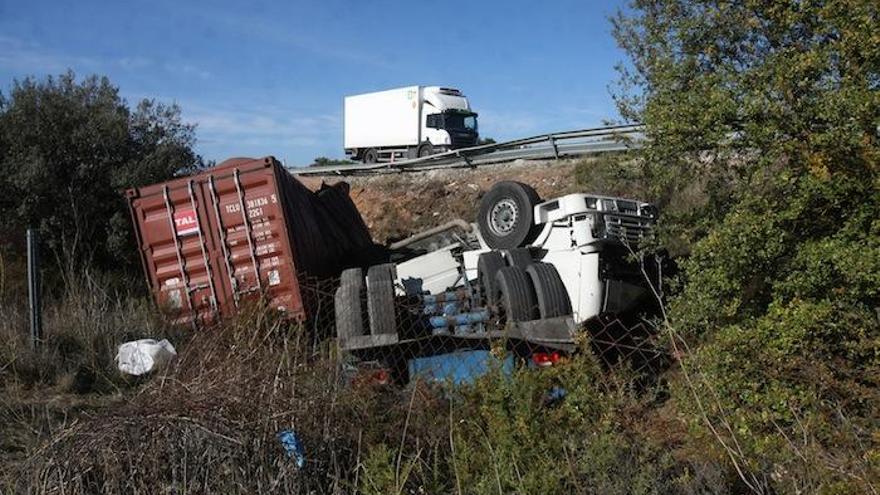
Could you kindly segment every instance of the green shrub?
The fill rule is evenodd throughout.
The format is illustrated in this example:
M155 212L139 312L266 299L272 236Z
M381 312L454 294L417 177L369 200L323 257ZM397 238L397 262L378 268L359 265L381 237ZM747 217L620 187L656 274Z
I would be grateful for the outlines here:
M692 256L683 263L683 290L672 299L669 314L672 323L694 350L683 364L699 379L695 382L672 381L676 402L699 430L708 422L720 430L720 441L737 446L736 456L743 467L770 487L794 487L808 491L831 489L866 490L880 479L876 461L880 440L870 433L877 421L876 411L880 398L880 327L877 313L880 270L880 201L871 182L841 175L832 180L810 174L800 177L767 179L761 193L746 194L718 226L694 246ZM707 439L717 434L703 431Z
M560 366L540 371L522 369L509 378L499 372L479 379L473 388L466 391L456 410L457 421L453 430L455 449L456 482L469 493L668 493L676 475L672 460L638 432L626 429L622 416L645 407L630 388L617 386L601 378L603 372L589 354L583 354ZM566 392L565 399L557 403L548 400L548 391L553 387L563 387Z
M666 241L678 237L687 246L676 293L670 302L667 323L684 358L680 373L669 376L675 405L693 425L688 441L735 470L752 490L783 492L877 492L877 426L880 329L878 288L880 279L880 182L876 179L880 157L880 90L880 56L872 43L879 5L869 0L776 3L657 0L635 0L614 19L616 38L633 60L622 68L620 110L625 118L645 123L648 140L636 156L658 195L668 197L699 183L706 200L689 215L665 216Z
M30 77L14 81L5 97L0 93L0 209L6 213L0 220L0 251L23 253L25 228L33 227L39 230L45 265L71 272L79 270L83 263L91 263L105 270L125 268L134 271L137 265L129 215L123 193L125 189L163 181L182 173L192 172L203 164L192 148L195 141L193 125L182 122L179 107L144 99L132 109L106 77L91 76L78 81L72 71L58 76L39 80Z

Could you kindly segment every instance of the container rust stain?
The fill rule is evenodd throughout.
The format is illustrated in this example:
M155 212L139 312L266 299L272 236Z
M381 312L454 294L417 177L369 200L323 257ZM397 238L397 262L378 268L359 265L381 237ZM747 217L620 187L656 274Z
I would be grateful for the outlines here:
M263 298L270 306L299 321L311 317L308 299L303 297L303 281L328 279L337 276L342 269L352 266L363 266L382 261L385 251L373 243L367 228L349 196L347 184L341 183L313 192L297 181L272 156L261 159L232 159L194 176L130 190L127 194L142 262L148 284L158 304L176 316L175 321L182 323L210 323L235 313L247 301Z

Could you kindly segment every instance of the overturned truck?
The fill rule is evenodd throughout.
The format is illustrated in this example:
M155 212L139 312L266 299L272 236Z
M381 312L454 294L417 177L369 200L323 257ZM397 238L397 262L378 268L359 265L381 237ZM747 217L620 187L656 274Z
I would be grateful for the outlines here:
M344 270L335 297L336 328L340 349L348 355L351 371L372 373L376 380L405 381L415 376L458 382L467 381L497 360L490 350L501 343L508 351L500 366L511 366L516 361L538 367L549 366L575 349L577 334L591 326L607 331L606 323L644 310L656 302L651 285L660 277L653 265L636 262L633 255L652 234L658 211L650 204L629 199L576 193L543 202L529 185L510 181L496 183L481 199L475 224L457 220L391 245L393 263Z

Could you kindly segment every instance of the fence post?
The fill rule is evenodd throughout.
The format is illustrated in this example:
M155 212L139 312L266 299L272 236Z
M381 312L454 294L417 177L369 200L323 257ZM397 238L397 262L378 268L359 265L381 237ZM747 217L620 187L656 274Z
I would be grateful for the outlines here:
M30 320L31 344L35 351L41 343L43 338L42 327L42 304L40 286L40 270L37 233L33 228L27 228L27 269L29 298Z
M549 143L552 147L554 153L554 157L555 159L559 159L559 153L555 137L554 135L549 135L548 137Z

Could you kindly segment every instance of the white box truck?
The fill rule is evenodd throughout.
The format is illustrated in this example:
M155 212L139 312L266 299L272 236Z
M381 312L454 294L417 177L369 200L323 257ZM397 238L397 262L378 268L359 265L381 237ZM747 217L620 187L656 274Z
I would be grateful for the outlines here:
M477 114L471 110L468 100L459 89L435 86L411 86L401 88L344 97L344 146L347 157L369 163L427 156L434 153L476 145L478 141Z

